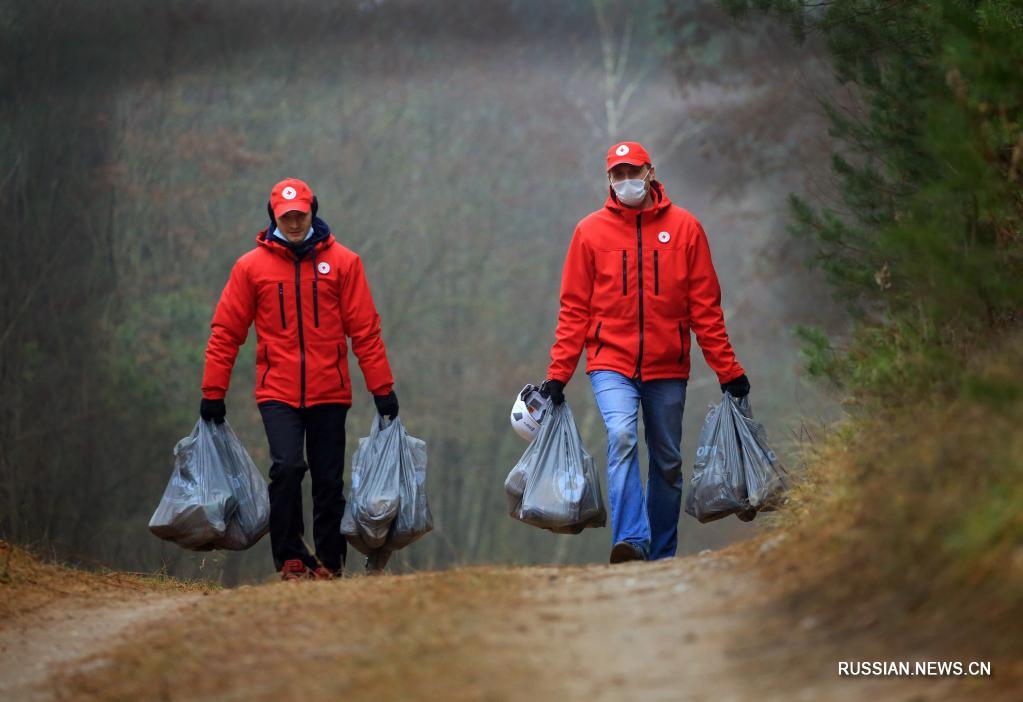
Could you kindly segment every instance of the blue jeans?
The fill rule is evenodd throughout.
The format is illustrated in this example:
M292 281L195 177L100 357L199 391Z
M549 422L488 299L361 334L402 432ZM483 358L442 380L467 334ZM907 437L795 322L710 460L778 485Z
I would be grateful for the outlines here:
M635 381L615 371L597 370L588 375L608 433L608 487L613 543L627 541L640 548L649 560L675 556L677 547L677 531L683 487L681 444L682 419L687 383L684 379ZM637 423L640 404L643 409L646 442L649 453L649 472L645 500L639 465Z

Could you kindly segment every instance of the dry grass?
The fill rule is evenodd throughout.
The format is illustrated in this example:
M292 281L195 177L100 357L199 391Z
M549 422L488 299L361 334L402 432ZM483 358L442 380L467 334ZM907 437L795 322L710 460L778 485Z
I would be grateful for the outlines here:
M786 584L788 593L780 601L785 623L811 621L845 637L868 636L873 660L913 648L941 647L944 651L958 651L963 660L995 660L1002 686L1023 684L1023 532L1023 389L1017 375L1023 364L1023 337L1017 337L984 357L973 360L957 398L921 397L913 407L862 418L851 418L832 427L826 439L806 449L807 468L791 494L788 506L765 539L775 547L759 560L769 581Z
M126 594L164 591L211 592L216 586L201 582L190 583L159 575L133 574L116 571L89 571L70 567L38 557L27 550L0 540L0 621L27 614L55 601L70 598L93 599L121 598Z
M200 601L169 623L101 656L83 672L71 672L58 682L58 689L70 698L85 700L134 700L143 698L332 699L486 699L497 678L515 677L528 681L534 673L515 651L488 644L493 621L514 615L516 602L526 586L513 569L468 568L442 572L377 578L359 577L327 582L280 583L237 588ZM475 655L486 648L486 657Z

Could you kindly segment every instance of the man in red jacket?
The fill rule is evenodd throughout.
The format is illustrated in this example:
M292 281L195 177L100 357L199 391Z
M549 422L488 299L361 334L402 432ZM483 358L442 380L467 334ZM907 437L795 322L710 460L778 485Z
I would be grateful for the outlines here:
M722 390L741 397L749 392L750 384L729 343L720 304L721 294L707 239L700 222L688 211L672 203L657 179L648 153L638 142L619 142L606 154L609 195L604 207L578 222L564 263L556 337L543 390L557 405L564 401L564 388L571 378L585 345L587 373L608 432L608 489L612 526L611 562L663 558L675 555L683 482L680 446L682 415L689 372L690 329L695 332L707 363L718 377ZM649 466L646 497L639 473L637 418L642 405Z
M256 236L256 247L237 260L215 310L207 347L200 412L203 420L223 422L226 412L224 401L236 356L254 321L256 328L256 400L264 423L272 460L269 489L271 546L274 562L283 579L330 578L342 573L348 546L339 529L344 509L343 478L346 415L353 399L348 364L348 337L380 415L398 416L398 404L385 348L381 338L379 318L359 256L336 241L327 224L316 216L318 203L307 183L290 177L273 186L268 205L270 225ZM301 483L307 466L303 450L304 440L312 479L314 556L309 553L304 541Z

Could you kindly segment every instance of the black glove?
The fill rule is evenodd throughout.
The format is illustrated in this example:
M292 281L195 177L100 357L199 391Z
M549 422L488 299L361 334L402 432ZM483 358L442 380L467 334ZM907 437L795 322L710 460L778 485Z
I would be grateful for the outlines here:
M540 393L545 397L551 399L554 405L560 405L565 402L564 391L565 384L557 380L551 379L547 379L540 385Z
M730 392L732 396L739 398L747 395L750 390L750 383L745 373L725 384L720 385L722 392Z
M374 395L374 400L378 412L382 417L385 416L393 420L398 416L399 406L397 396L393 390L388 395Z
M226 407L223 399L212 399L202 398L200 406L200 415L203 420L208 421L212 421L218 424L224 424L226 413Z

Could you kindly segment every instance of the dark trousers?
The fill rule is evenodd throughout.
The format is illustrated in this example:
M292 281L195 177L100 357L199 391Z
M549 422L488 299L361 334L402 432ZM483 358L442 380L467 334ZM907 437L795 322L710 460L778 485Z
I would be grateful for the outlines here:
M347 542L340 532L340 523L345 507L343 475L346 434L345 421L349 406L335 403L320 404L300 409L278 401L266 401L258 405L267 435L272 463L269 474L270 526L271 547L275 568L279 571L286 560L299 559L312 569L321 564L332 571L339 571L345 563ZM301 484L308 465L312 479L314 556L310 554L303 540L304 530ZM303 440L308 463L303 455Z

